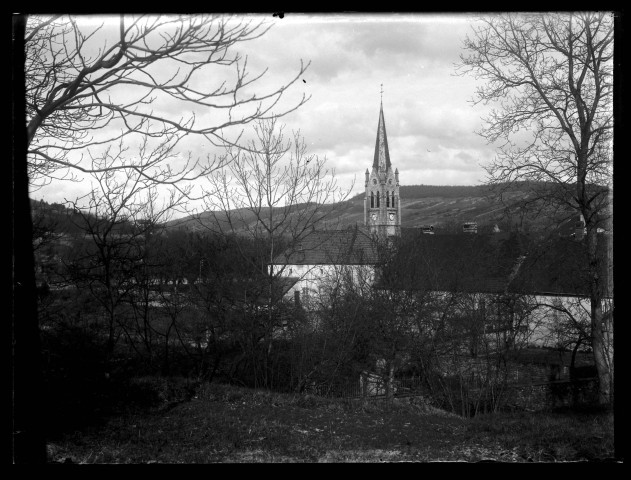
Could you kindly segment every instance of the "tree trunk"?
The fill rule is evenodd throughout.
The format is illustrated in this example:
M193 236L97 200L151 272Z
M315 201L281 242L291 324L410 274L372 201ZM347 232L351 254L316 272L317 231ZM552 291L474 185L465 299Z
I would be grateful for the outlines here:
M33 243L26 155L27 147L25 110L24 56L25 16L13 16L13 85L14 89L13 102L14 127L12 168L13 190L12 205L13 215L13 279L12 352L12 434L13 462L17 464L37 464L46 462L46 447L42 424L43 420L42 401L45 397L41 365L40 333L38 324L36 286L34 271Z
M583 341L584 337L580 334L579 337L576 342L573 348L571 358L571 362L569 367L570 371L570 372L574 371L576 363L576 356L579 348Z
M394 360L389 363L387 374L386 383L386 398L389 402L394 396Z
M597 235L596 228L588 224L587 229L587 243L590 279L591 335L593 354L599 380L599 404L606 405L613 403L612 386L613 371L611 335L611 315L603 316L602 305L603 300L600 287L599 266L599 260L597 250Z
M613 403L612 388L613 366L611 361L610 352L611 348L608 341L609 334L607 322L603 317L601 302L597 299L592 299L591 305L592 325L592 346L595 364L597 370L599 382L599 404L604 405Z

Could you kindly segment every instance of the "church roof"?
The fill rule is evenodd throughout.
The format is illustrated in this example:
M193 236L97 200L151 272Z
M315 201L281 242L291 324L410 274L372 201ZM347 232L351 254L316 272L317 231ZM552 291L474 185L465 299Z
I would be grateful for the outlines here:
M382 270L381 286L385 288L420 289L438 291L481 293L505 293L570 296L586 296L589 292L589 276L585 269L586 261L585 244L568 238L553 238L543 242L535 242L523 235L513 233L479 234L472 235L462 234L424 235L416 229L402 229L402 236L399 242L399 253ZM602 279L607 276L607 243L599 241L599 251L602 261Z
M510 290L516 292L531 292L543 295L549 294L555 295L589 296L590 274L588 270L588 259L585 241L577 241L571 237L559 237L529 249L519 270L511 282ZM612 297L612 285L608 284L609 270L613 268L612 259L607 250L612 246L608 244L606 235L598 235L597 253L599 260L601 294L605 297Z
M570 238L553 238L543 242L535 242L524 235L506 232L491 234L458 234L424 235L417 229L402 229L402 236L394 239L398 254L381 256L377 242L366 230L357 227L345 230L313 231L301 243L277 256L274 263L284 265L379 265L380 269L378 284L379 288L480 293L505 293L583 297L589 295L589 276L586 270L586 252L584 243ZM604 235L598 245L602 268L601 278L607 278L607 268L612 268L607 251L608 246ZM612 295L611 285L603 281L603 294L606 298Z
M398 243L398 252L382 270L382 287L389 288L416 289L438 291L489 293L504 292L522 249L518 239L504 234L488 235L447 234L437 235L425 235L417 229L402 229L402 235Z
M391 168L386 131L385 122L383 111L383 105L381 104L378 124L376 141L373 165L373 169L379 170L379 165L384 165L386 171Z
M273 263L284 265L375 265L378 259L377 246L370 234L362 228L355 227L344 230L334 230L314 231L308 234L304 239L275 258Z

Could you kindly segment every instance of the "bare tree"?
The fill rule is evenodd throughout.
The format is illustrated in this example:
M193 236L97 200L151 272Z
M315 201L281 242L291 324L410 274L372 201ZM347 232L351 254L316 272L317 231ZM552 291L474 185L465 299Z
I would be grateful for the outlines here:
M41 394L43 382L41 366L41 343L39 335L36 298L36 288L33 255L33 235L29 199L27 163L22 160L26 157L27 141L25 128L16 128L17 125L27 125L23 100L25 96L25 84L21 73L25 59L24 48L25 26L23 21L13 19L12 31L14 40L12 83L13 142L12 147L11 177L13 182L12 207L12 224L13 230L12 253L12 353L11 362L12 384L12 459L16 464L41 463L46 462L46 447L42 424L44 417L39 399Z
M610 401L613 363L609 361L612 345L605 341L612 329L612 312L603 314L603 298L607 289L608 279L599 274L598 241L607 241L608 236L596 235L611 211L608 201L612 186L613 86L613 14L605 12L583 13L535 14L508 14L482 18L478 26L473 27L473 35L464 40L465 51L457 68L461 74L471 74L485 82L477 91L474 103L492 104L494 108L486 118L481 135L491 142L502 141L496 159L486 167L490 184L511 184L518 181L548 182L544 191L535 191L535 198L547 206L567 206L575 216L582 215L585 225L590 275L589 292L591 307L591 340L600 382L600 401L605 403Z
M186 183L221 166L215 158L200 159L190 154L175 153L182 149L186 135L208 140L213 146L239 143L238 128L254 120L281 116L297 108L307 100L304 95L285 104L288 89L308 67L301 63L294 78L284 84L264 91L259 81L266 71L250 75L246 59L233 51L237 45L264 35L270 26L248 20L212 15L171 16L121 15L113 25L105 18L93 16L87 19L68 15L46 16L15 16L13 27L15 57L13 75L14 149L13 154L15 231L13 244L23 246L14 250L14 286L17 292L14 332L16 461L41 460L44 447L38 427L36 399L40 397L39 345L36 306L27 296L36 294L32 269L31 221L28 201L29 191L58 179L80 180L80 173L97 174L112 171L140 176L156 185L171 186L185 196L190 195ZM91 27L89 22L103 19L102 26Z
M121 331L129 336L120 311L127 301L130 293L138 287L138 268L144 267L147 256L147 240L157 225L166 221L173 210L185 200L185 193L173 191L168 198L160 200L155 183L145 175L141 167L123 176L118 171L108 169L107 165L114 163L116 159L110 159L98 173L93 173L97 184L86 197L69 202L81 220L78 226L84 237L77 239L77 247L69 269L74 282L78 282L89 291L105 312L107 331L107 349L111 354ZM145 306L149 305L145 294ZM131 345L135 340L130 338Z
M277 288L284 268L268 268L280 253L297 250L302 240L321 222L335 214L335 205L346 199L351 189L344 191L336 185L335 172L326 168L326 159L306 152L306 145L299 132L293 132L293 137L287 141L276 118L254 123L254 138L243 148L229 146L226 153L228 168L207 176L210 187L205 198L205 210L211 212L211 222L203 222L206 227L220 233L237 233L253 239L260 251L249 260L267 276L265 295L268 308L268 317L265 329L265 343L271 348L272 333L276 326L273 317L273 308L282 298L281 289Z
M100 17L55 16L30 16L26 26L26 60L25 64L28 158L32 186L60 178L73 178L73 173L102 171L83 163L86 158L97 159L120 141L125 145L117 162L101 168L130 170L142 167L144 175L159 183L176 184L207 173L220 165L213 158L203 162L190 156L181 158L177 168L160 156L142 155L133 145L144 145L147 139L157 141L159 149L176 147L187 135L194 134L216 145L237 143L240 135L229 136L230 127L239 127L254 120L281 116L297 108L306 101L305 95L288 105L282 105L287 90L307 68L302 62L295 77L286 84L270 90L253 93L265 71L251 76L246 59L233 51L239 44L263 36L271 26L250 19L211 15L163 16L147 15L120 15L118 20L104 18L100 26L92 27L86 22Z

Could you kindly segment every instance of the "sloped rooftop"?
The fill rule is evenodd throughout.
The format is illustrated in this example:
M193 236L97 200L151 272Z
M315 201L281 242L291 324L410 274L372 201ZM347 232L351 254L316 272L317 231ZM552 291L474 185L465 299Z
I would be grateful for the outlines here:
M589 296L590 276L588 270L588 259L585 241L577 241L571 238L565 237L551 240L532 247L529 251L516 275L512 280L510 286L510 291L541 294L581 296ZM607 250L612 247L606 235L598 235L598 246L597 250L600 270L598 274L602 296L611 296L613 285L609 283L613 268L612 258Z
M274 259L275 264L288 265L322 265L326 264L349 265L370 265L378 263L378 255L377 244L366 230L358 227L341 230L313 231L300 241L296 243Z
M275 264L292 265L380 265L379 286L385 288L481 293L510 293L552 295L586 296L590 293L585 242L567 238L551 238L544 242L537 242L523 234L505 232L490 234L459 234L425 235L418 229L402 229L401 237L395 237L393 254L388 254L366 230L357 226L351 229L310 232L302 241L275 258ZM601 259L602 294L611 295L612 285L606 282L608 263L612 269L612 256L607 254L610 246L605 235L599 235L598 253Z
M536 243L524 235L513 233L482 234L424 235L416 229L403 229L398 252L383 269L381 283L384 287L484 293L512 293L550 295L586 296L589 292L589 280L586 269L587 261L585 243L569 238L553 238L541 243ZM607 244L605 236L599 236L599 253L601 260L601 279L607 278ZM607 294L608 284L603 280L603 293Z
M522 250L519 239L508 234L480 235L455 234L435 235L424 235L417 229L402 229L402 234L397 244L398 251L383 268L381 279L384 288L388 285L395 288L491 293L504 291Z

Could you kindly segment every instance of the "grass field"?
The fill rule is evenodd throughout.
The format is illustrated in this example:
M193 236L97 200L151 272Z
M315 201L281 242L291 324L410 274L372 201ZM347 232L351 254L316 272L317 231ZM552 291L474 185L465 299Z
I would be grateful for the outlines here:
M111 418L102 425L63 435L49 442L48 449L50 462L99 463L329 462L435 462L439 461L468 462L488 461L511 462L548 462L606 460L614 457L613 415L609 413L504 413L465 419L434 408L420 400L400 399L393 402L328 400L311 396L282 394L217 384L201 386L192 398L141 413L131 413Z

